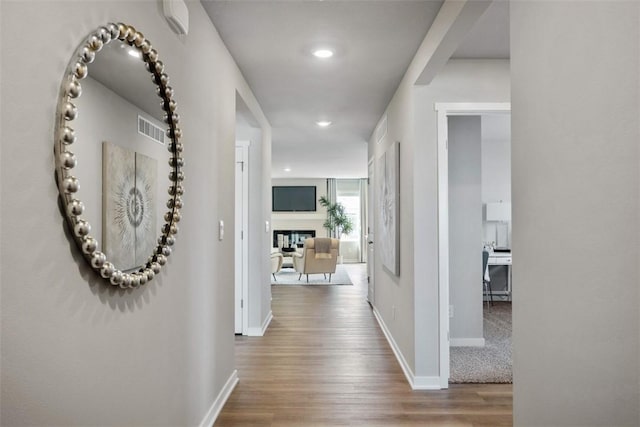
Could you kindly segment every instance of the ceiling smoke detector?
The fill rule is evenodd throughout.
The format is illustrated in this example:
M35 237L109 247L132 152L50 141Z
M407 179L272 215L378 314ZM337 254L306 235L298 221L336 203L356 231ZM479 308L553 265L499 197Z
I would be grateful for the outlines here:
M189 12L186 4L184 0L164 0L162 1L164 15L169 25L176 34L181 35L187 35L189 30Z

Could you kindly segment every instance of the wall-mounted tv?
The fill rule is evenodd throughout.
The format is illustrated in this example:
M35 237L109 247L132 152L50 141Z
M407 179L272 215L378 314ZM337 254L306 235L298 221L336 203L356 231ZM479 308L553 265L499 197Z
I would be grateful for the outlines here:
M272 212L311 212L316 211L316 186L272 186Z

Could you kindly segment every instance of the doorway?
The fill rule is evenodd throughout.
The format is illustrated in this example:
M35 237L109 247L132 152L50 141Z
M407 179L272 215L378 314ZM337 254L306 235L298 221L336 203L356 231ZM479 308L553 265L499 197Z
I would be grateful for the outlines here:
M455 308L451 306L450 274L451 270L450 212L449 153L449 118L453 116L478 116L491 113L502 114L510 114L510 103L437 103L435 107L438 118L438 186L439 268L439 303L440 383L441 388L448 388L450 373L451 318L456 315ZM479 240L477 244L477 252L481 255L482 241L482 231L478 230ZM479 273L477 281L481 292L482 288L481 275ZM484 338L471 344L484 344ZM481 299L474 304L482 303ZM480 263L479 271L483 271ZM479 254L477 259L481 259Z
M235 243L235 324L234 330L236 334L241 334L246 335L248 324L248 311L245 307L245 301L248 297L248 228L249 191L248 172L249 151L250 141L236 141L235 156L235 231L234 235Z
M234 220L232 228L234 243L234 281L229 285L234 287L234 333L249 336L261 336L267 328L271 318L269 275L269 217L267 211L270 202L266 189L265 177L270 175L269 141L264 139L262 126L239 92L236 92L236 116L235 139L229 142L235 147L235 182L232 187L235 193Z
M367 203L366 226L367 233L366 237L367 247L366 253L367 271L367 282L368 286L367 295L367 300L373 307L375 304L375 285L374 276L375 268L374 249L375 235L374 237L375 223L374 209L375 203L375 185L372 184L375 182L375 163L373 157L368 164L368 170Z

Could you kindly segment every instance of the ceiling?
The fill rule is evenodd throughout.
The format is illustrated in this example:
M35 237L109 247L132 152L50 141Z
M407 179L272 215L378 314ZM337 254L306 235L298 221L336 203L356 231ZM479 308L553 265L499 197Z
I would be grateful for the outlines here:
M163 121L164 112L162 108L161 98L156 94L155 85L140 56L133 56L128 52L137 52L137 50L118 40L116 40L104 46L95 58L94 62L89 65L89 76L145 112L150 116L161 122Z
M277 178L351 178L367 176L367 143L414 55L441 7L442 0L313 1L299 0L278 1L262 0L201 0L204 7L252 89L272 127L272 177ZM89 71L92 76L159 120L163 117L159 99L152 90L142 91L135 89L153 85L139 58L129 56L121 43L110 43L96 58ZM479 19L453 54L452 58L509 58L509 10L507 1L496 0ZM316 47L328 47L336 52L331 59L316 59L310 52ZM247 107L239 100L240 127L254 125ZM316 125L317 120L328 120L333 123L325 129ZM126 79L116 78L126 74Z
M439 0L341 1L275 1L201 0L204 7L254 93L272 127L272 177L342 178L365 177L367 173L367 142L440 8L443 2ZM490 6L455 53L455 58L508 58L508 3L500 1ZM310 53L319 46L335 51L333 58L319 60ZM318 120L332 121L326 129L315 125Z

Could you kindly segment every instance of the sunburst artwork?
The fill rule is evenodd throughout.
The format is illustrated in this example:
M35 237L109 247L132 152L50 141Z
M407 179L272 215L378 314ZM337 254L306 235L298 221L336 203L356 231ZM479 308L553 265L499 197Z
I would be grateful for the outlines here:
M378 200L379 224L379 247L382 264L385 268L396 276L400 276L399 253L399 193L400 189L399 182L399 142L394 142L387 149L379 159L379 167L378 171L379 175Z
M103 142L103 252L121 270L131 270L144 264L146 259L153 250L156 236L156 189L157 161L141 154L108 142Z

